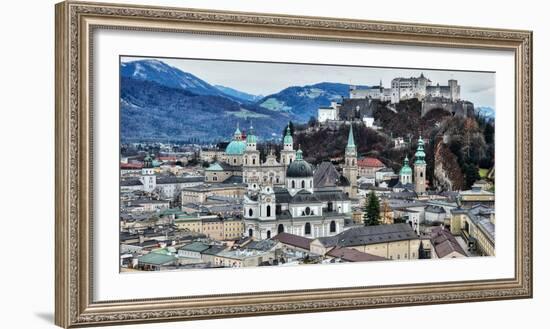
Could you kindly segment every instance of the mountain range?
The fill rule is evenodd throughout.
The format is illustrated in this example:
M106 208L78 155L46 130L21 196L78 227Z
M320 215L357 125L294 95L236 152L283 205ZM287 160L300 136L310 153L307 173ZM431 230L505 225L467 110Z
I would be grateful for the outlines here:
M121 82L120 86L121 138L122 142L143 141L157 141L198 139L202 141L228 140L238 124L244 130L251 125L255 127L255 133L263 139L279 138L283 128L290 120L297 123L303 123L316 116L319 106L328 106L333 101L337 101L349 94L349 84L324 82L305 86L291 86L269 96L253 95L228 86L214 85L194 75L155 59L147 59L121 63L120 68Z
M486 106L475 107L476 114L481 116L487 119L491 119L494 120L495 118L495 112L494 108Z

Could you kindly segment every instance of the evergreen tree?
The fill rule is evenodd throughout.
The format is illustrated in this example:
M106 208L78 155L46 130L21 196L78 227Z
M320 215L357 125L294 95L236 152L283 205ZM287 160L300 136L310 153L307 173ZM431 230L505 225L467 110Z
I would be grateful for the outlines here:
M372 190L365 200L363 219L364 225L367 226L380 225L380 206L378 198Z

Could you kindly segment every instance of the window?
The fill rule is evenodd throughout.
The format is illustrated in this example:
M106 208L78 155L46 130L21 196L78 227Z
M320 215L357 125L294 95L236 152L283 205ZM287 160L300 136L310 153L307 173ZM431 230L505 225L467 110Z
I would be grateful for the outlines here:
M267 239L270 239L271 237L271 232L272 231L268 230L266 236L267 234Z
M305 182L303 179L301 182L301 188L305 188Z
M269 204L266 208L266 212L267 212L266 216L269 217L271 216L271 207Z
M310 215L311 214L311 210L310 207L306 207L305 212L306 215Z
M330 224L330 233L335 233L336 231L336 225L335 221L331 221Z
M284 232L284 228L283 224L279 224L278 227L277 231L278 233L279 234Z
M252 164L255 165L255 159L252 159Z
M249 237L252 237L253 235L253 230L251 229L249 229L248 232Z
M305 224L305 235L310 235L311 233L311 226L309 222Z
M310 185L309 183L311 189L313 187L312 184L313 180L312 182L310 179Z
M249 217L252 217L253 216L253 212L252 208L250 208L248 214L249 212Z
M400 257L400 254L397 254L397 258L399 261Z
M291 183L292 188L295 188L295 182L293 179Z

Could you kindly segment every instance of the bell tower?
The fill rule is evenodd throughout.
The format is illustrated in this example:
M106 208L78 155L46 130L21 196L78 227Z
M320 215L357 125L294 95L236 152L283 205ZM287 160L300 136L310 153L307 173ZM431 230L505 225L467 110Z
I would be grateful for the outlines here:
M415 154L414 171L414 175L415 193L422 194L426 192L426 167L424 146L424 142L421 136L420 138L419 136L417 150Z
M283 139L283 149L281 150L280 161L283 164L287 167L296 159L296 152L293 148L293 138L291 134L290 125L291 124L289 124L286 129L286 133Z
M355 198L357 194L357 178L358 174L357 155L357 150L356 146L354 142L353 129L353 125L354 124L350 123L350 128L348 138L348 142L345 151L345 160L343 170L343 175L346 177L350 184L350 189L348 193L349 197Z

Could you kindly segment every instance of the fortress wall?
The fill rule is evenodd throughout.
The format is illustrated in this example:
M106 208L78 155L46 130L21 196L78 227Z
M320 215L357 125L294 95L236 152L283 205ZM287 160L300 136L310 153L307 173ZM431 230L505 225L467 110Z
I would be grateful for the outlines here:
M454 116L456 115L461 116L468 116L473 114L474 109L472 103L466 102L452 102L430 101L423 101L422 103L421 116L423 117L432 110L437 109L442 109L447 112Z

